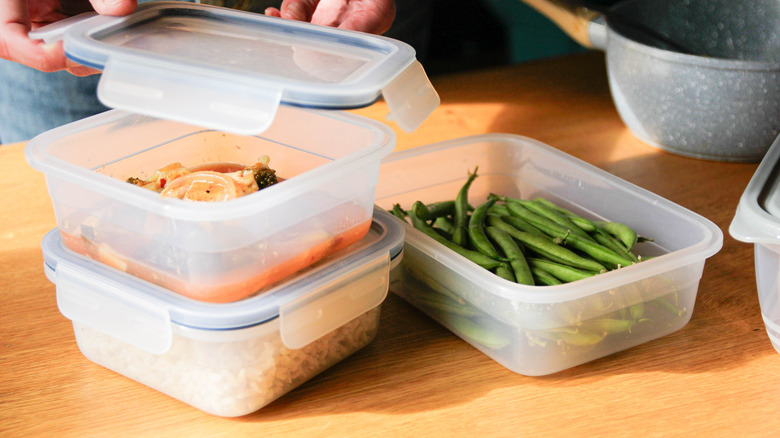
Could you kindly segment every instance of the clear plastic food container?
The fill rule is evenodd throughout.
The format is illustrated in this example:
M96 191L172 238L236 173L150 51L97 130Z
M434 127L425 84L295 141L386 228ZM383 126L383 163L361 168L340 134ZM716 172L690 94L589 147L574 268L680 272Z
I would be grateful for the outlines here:
M63 241L70 249L189 297L208 302L230 302L246 298L326 256L359 240L370 226L379 161L395 148L395 132L381 123L337 110L369 105L383 97L388 103L391 117L405 129L414 130L440 102L410 46L388 38L212 6L177 2L156 2L140 5L135 14L121 17L85 14L37 29L30 36L52 43L62 39L67 57L102 71L97 96L114 110L46 132L30 141L26 152L29 165L45 173ZM178 162L189 168L216 163L255 164L262 155L270 158L270 166L285 181L256 193L225 202L203 203L168 199L126 183L129 177L147 179L164 166Z
M780 164L780 137L778 137L768 151L742 195L729 230L730 235L740 241L754 244L754 253L757 289L761 313L769 339L776 351L780 352L780 289L778 285L778 273L780 265L780 194L778 194L778 176L777 171Z
M510 370L530 376L551 374L658 338L683 328L691 316L705 260L721 249L723 236L719 228L708 220L684 208L537 141L513 135L491 134L463 138L391 154L382 162L375 200L381 208L390 209L396 202L408 210L415 201L429 203L453 199L477 165L479 174L469 189L469 201L474 207L485 201L490 193L519 198L543 197L582 216L593 219L623 222L655 242L642 242L636 251L645 261L578 281L552 286L527 286L504 280L406 224L404 260L393 272L389 289ZM641 309L641 318L630 312Z
M29 142L26 151L29 164L44 173L63 241L71 249L109 265L192 298L210 302L227 302L242 299L359 240L368 230L373 213L374 191L381 159L392 151L395 144L393 132L383 124L346 113L281 107L272 126L260 136L243 136L114 110L43 133ZM158 193L125 182L130 177L149 177L159 168L176 161L187 167L223 162L253 164L262 155L270 157L270 165L284 181L249 195L222 202L199 202L161 198Z
M390 269L402 258L403 230L399 222L381 211L377 211L370 230L360 242L315 264L288 281L277 285L266 294L235 303L212 304L195 301L91 260L67 249L56 231L49 232L42 242L46 275L56 286L58 306L63 315L72 320L78 347L89 360L211 414L230 417L248 414L261 408L369 343L377 332L381 304L387 295Z

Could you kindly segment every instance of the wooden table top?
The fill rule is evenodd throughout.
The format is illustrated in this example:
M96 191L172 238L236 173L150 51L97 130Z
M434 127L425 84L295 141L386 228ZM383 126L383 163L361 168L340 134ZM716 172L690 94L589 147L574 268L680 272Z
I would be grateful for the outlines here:
M706 262L692 318L682 330L648 343L547 377L529 377L512 373L391 294L383 305L379 334L370 345L254 414L233 419L210 415L88 361L78 350L70 322L57 311L54 285L44 277L40 240L56 224L43 177L25 162L22 143L0 147L0 310L0 436L227 436L415 436L653 436L773 436L780 428L776 413L780 402L780 356L772 347L764 329L757 298L752 245L735 241L727 233L739 198L757 166L690 159L659 151L635 139L619 119L609 94L603 54L591 53L507 67L433 78L443 105L414 133L398 132L398 150L472 134L507 132L535 138L664 197L710 219L724 231L724 248ZM383 121L387 110L382 102L353 112Z

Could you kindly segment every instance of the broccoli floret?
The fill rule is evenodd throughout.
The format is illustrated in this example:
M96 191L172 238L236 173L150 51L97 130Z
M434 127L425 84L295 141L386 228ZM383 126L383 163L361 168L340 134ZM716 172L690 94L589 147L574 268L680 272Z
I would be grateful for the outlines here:
M275 170L267 167L261 167L254 170L253 173L254 178L259 190L261 190L274 184L278 183L278 178L277 178Z

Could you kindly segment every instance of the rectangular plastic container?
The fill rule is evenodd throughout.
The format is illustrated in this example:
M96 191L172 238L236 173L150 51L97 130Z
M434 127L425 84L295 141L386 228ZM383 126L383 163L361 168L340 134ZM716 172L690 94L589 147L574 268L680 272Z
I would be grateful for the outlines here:
M377 332L381 305L387 294L391 267L402 258L403 229L398 221L381 211L377 211L370 230L360 242L319 262L265 294L234 303L205 303L192 300L72 252L63 245L58 232L49 232L42 242L46 275L56 286L58 306L63 315L72 320L77 343L83 354L94 362L211 414L232 417L256 411L369 343Z
M463 138L391 154L382 162L376 196L378 206L388 210L396 203L407 209L417 200L427 203L454 199L470 172L478 166L478 176L469 189L469 202L475 206L485 201L490 193L525 199L543 197L588 218L621 222L630 225L641 235L654 239L653 243L641 243L636 252L644 257L645 261L574 282L555 286L527 286L507 281L480 267L406 224L404 260L392 273L391 290L508 369L521 374L533 376L555 373L669 334L682 328L690 319L706 258L715 254L722 246L722 232L710 221L686 209L535 140L512 135L493 134ZM644 314L629 330L612 334L600 325L603 319L618 319L633 306L642 306Z
M775 350L780 354L780 289L779 285L780 259L780 193L778 193L778 166L780 166L780 137L778 137L768 151L742 195L729 230L730 235L740 241L754 244L754 257L758 297L762 316L768 336Z
M281 106L271 127L259 136L244 136L113 110L47 132L29 141L26 152L29 164L45 174L60 232L67 247L111 266L197 300L212 302L230 302L242 299L363 238L371 223L380 160L392 151L395 145L394 131L380 123L344 112L313 110ZM155 170L177 161L187 167L223 162L254 164L262 154L270 157L270 165L284 181L261 191L224 202L209 203L160 198L158 193L126 183L128 177L148 178Z

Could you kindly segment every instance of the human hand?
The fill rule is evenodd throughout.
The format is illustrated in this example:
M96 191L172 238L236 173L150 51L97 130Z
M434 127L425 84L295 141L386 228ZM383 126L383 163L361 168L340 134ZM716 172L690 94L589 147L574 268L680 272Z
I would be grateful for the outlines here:
M65 70L77 76L86 76L97 71L68 60L64 53L62 42L47 44L39 40L32 40L27 36L30 31L79 13L94 10L100 14L111 15L126 15L133 12L137 6L137 0L1 0L0 5L0 58L13 61L46 72Z
M283 0L280 9L272 8L266 9L265 15L310 22L316 24L341 28L342 29L360 31L375 34L381 34L389 29L395 17L395 0Z

